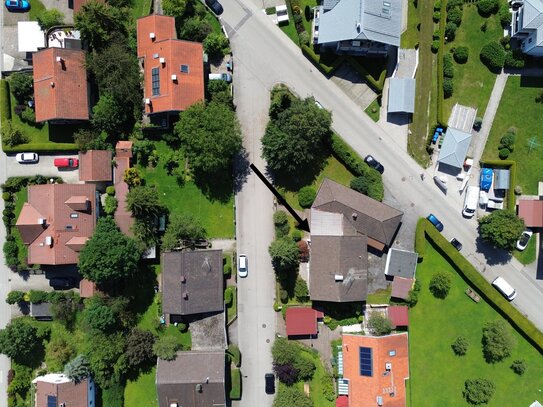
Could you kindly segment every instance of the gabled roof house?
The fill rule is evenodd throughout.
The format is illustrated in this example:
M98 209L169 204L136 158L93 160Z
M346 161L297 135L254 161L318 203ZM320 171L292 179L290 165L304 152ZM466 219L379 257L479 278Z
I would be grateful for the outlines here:
M537 57L543 56L543 0L524 0L522 1L516 1L513 8L511 30L511 37L519 39L521 50L525 53Z
M96 225L96 186L91 184L46 184L28 186L28 200L23 206L16 224L23 242L28 248L28 263L47 265L76 264L78 260L79 252L93 233Z
M33 54L33 73L36 122L43 122L48 121L61 122L84 121L89 120L89 95L86 69L84 65L85 57L84 51L75 49L59 48L47 48Z
M402 27L402 0L324 0L322 5L318 7L315 17L313 37L314 43L321 46L321 48L340 54L376 56L386 56L390 46L399 47Z
M167 323L175 322L178 317L182 316L224 311L223 286L223 263L221 250L200 250L186 251L167 252L163 253L162 262L162 291L163 295L162 304Z
M95 407L95 386L93 380L89 377L84 379L79 383L75 383L63 374L57 373L53 373L38 377L32 381L35 391L35 397L33 405L37 407L55 407L59 406L72 407Z
M163 113L178 113L185 110L194 103L204 100L204 77L203 46L199 43L176 39L175 22L173 17L154 14L137 19L137 54L143 69L144 85L145 112L149 115Z
M108 150L90 150L88 151L79 153L79 180L87 182L112 182L112 152Z
M224 351L192 351L178 352L176 359L169 362L158 358L156 378L156 383L159 407L222 407L226 406L225 381L225 355Z

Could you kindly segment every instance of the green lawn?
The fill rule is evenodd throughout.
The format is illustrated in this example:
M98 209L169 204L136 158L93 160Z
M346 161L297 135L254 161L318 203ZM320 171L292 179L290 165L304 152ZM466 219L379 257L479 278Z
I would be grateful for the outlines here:
M416 0L408 0L408 12L407 27L406 31L402 34L401 39L401 48L415 48L415 45L419 43L419 30L417 27L420 22L419 9L415 6Z
M169 149L169 147L163 142L156 142L156 148L159 153L159 162L156 168L142 168L144 177L148 185L155 185L157 188L161 197L161 201L167 206L171 214L180 213L191 214L200 220L207 231L208 237L213 238L230 238L234 236L233 211L234 199L232 193L226 202L221 202L217 200L212 201L206 197L198 187L191 181L186 181L181 187L177 182L175 176L169 176L163 166L164 162L163 160Z
M330 156L325 167L311 185L316 191L317 191L325 177L329 178L337 182L346 186L349 186L351 179L352 181L353 176L337 159L332 156ZM289 204L294 208L301 211L302 209L298 202L297 191L288 191L282 190L281 192Z
M543 114L543 103L535 103L535 98L543 89L543 78L522 78L518 76L510 76L508 80L500 102L483 154L483 160L498 159L498 148L500 140L509 127L517 127L517 134L514 152L508 157L517 162L516 184L521 186L524 194L537 194L537 186L543 173L543 135L541 131L541 118ZM533 138L539 146L529 151L528 143Z
M535 235L533 235L524 251L520 251L516 250L513 251L513 255L523 264L529 264L533 263L536 259L536 254L537 250L536 243L537 240Z
M135 19L145 16L146 16L150 13L152 0L135 0L132 9L132 13Z
M290 18L288 24L284 24L284 23L279 26L282 31L298 46L300 45L299 43L299 39L297 31L293 21ZM292 17L292 13L288 16Z
M233 291L232 302L230 306L226 308L227 314L227 321L228 323L234 319L236 317L237 313L237 298L236 287L231 287Z
M158 403L155 380L156 371L156 367L153 367L152 370L147 373L141 374L136 381L129 380L126 385L125 389L124 404L125 407L157 407Z
M11 228L11 232L14 237L18 247L18 252L19 264L26 264L27 262L28 251L22 240L21 236L17 228L15 226ZM22 209L23 204L27 202L28 194L27 186L15 194L15 208L14 212L16 221Z
M488 321L503 320L501 316L483 300L477 304L464 293L467 285L446 260L428 243L423 262L418 265L417 276L422 285L418 303L410 312L410 391L411 405L419 407L430 406L467 406L462 395L465 380L473 378L486 378L492 380L496 386L496 391L487 406L527 406L536 399L541 398L541 379L543 372L543 358L527 341L511 328L517 343L513 351L512 356L499 363L489 364L483 359L481 341L483 324ZM428 289L428 283L434 272L440 270L449 271L452 276L452 289L445 300L435 299ZM455 356L449 345L460 335L465 336L469 340L470 346L466 356L460 357ZM511 363L517 359L525 359L528 371L522 376L518 376L510 368Z
M371 294L368 294L366 302L368 304L386 304L390 303L392 285L389 285L389 287L385 289L381 289Z
M300 354L305 358L310 360L314 362L316 367L313 377L310 383L310 396L314 407L332 407L335 405L335 401L330 401L325 398L323 394L321 379L326 375L326 371L320 358L318 353L313 353L309 350L305 350ZM304 390L303 382L300 382L295 385L303 392Z
M444 101L444 119L447 120L455 103L478 108L477 116L483 117L496 77L480 60L479 55L482 48L487 43L499 40L503 35L503 30L500 24L498 16L494 15L488 18L484 18L479 15L475 3L468 3L464 5L462 22L456 33L456 39L445 46L445 51L449 51L453 48L460 45L469 47L469 57L466 64L460 64L454 63L454 92L452 96ZM480 27L486 20L487 26L486 32L481 31Z
M29 2L31 6L29 13L29 19L34 22L37 18L37 16L41 14L46 9L42 2L39 0L29 0Z
M378 121L380 117L380 106L381 108L380 98L376 98L365 110L365 112L374 122L378 122Z

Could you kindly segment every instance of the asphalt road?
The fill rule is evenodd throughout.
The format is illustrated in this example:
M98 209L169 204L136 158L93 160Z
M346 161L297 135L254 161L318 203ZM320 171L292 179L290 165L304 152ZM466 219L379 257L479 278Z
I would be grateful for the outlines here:
M407 155L402 141L386 133L367 116L334 84L328 80L302 55L300 51L262 12L260 2L229 0L224 2L223 22L230 37L235 59L234 80L238 113L244 133L246 147L253 157L259 156L259 141L267 120L267 92L276 83L285 83L301 97L312 95L333 113L333 128L362 156L371 154L379 158L386 169L383 176L389 200L395 201L410 222L433 212L445 225L444 235L448 238L455 237L465 245L462 253L490 281L498 275L505 277L516 289L519 295L513 303L539 327L543 329L543 315L537 305L543 293L543 284L511 266L509 258L479 242L476 221L462 218L460 210L463 197L452 190L445 196L434 184L428 171L424 181L420 178L421 168ZM238 197L237 205L238 223L238 246L240 251L247 251L250 261L255 261L254 255L260 253L264 258L257 258L258 268L251 264L249 279L240 283L240 302L242 310L240 315L239 334L241 350L244 354L244 368L251 373L245 380L242 406L263 405L263 374L271 368L269 354L263 354L262 337L255 326L261 318L267 318L272 309L255 308L256 303L261 304L261 299L251 298L255 293L252 279L265 280L265 284L272 282L266 249L271 237L269 197L259 195L265 192L251 174ZM256 385L251 375L257 373ZM270 296L263 290L261 295ZM251 358L257 352L257 359ZM250 311L253 315L244 315Z

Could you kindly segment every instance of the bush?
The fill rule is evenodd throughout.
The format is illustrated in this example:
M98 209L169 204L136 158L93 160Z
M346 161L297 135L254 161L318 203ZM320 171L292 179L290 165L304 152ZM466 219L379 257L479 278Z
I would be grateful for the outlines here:
M115 212L118 206L118 202L116 198L114 196L108 195L107 195L105 199L104 211L107 215L112 216Z
M2 195L2 199L5 201L11 200L12 199L12 195L8 192L3 192Z
M526 364L524 360L515 360L510 367L514 372L520 376L524 374L526 369Z
M108 387L102 388L102 400L103 406L114 407L123 407L124 403L124 386L118 382L114 382L113 384Z
M436 24L439 23L439 22L441 18L441 12L439 11L435 11L433 14L433 20Z
M445 37L447 42L450 42L454 40L455 38L456 31L458 27L454 22L448 22L445 27Z
M204 49L209 55L214 56L223 56L230 52L228 39L224 35L223 33L216 33L212 32L204 39L203 44Z
M444 98L446 99L452 96L453 94L453 80L450 78L445 77L443 80L443 86Z
M294 229L291 235L292 239L296 242L302 241L301 240L303 236L303 233L298 229Z
M465 382L465 388L463 394L467 402L471 404L483 404L488 403L495 391L495 386L493 382L487 379L477 378L479 379L467 380Z
M35 123L36 119L35 118L35 113L33 109L29 107L26 107L21 113L21 117L22 121L30 124Z
M469 55L469 48L465 46L459 46L454 49L453 56L456 62L460 64L463 64L467 62Z
M288 303L288 292L286 290L282 289L281 288L279 292L280 296L280 299L281 303L285 304Z
M326 374L321 377L321 391L325 399L331 402L332 402L336 399L335 388L333 377L329 374Z
M224 300L227 307L229 307L232 305L233 299L233 290L231 287L227 287L225 290L224 295Z
M506 148L510 150L512 153L514 150L514 146L516 139L516 131L515 129L511 129L506 132L506 133L500 140L500 144L499 148Z
M479 131L481 128L483 123L483 119L480 117L476 117L473 125L473 129L477 131Z
M490 42L483 46L480 54L480 58L483 63L493 72L499 71L503 68L505 61L505 52L502 46L497 42Z
M389 334L392 330L392 323L388 318L377 312L372 312L368 320L368 327L374 335L380 336Z
M7 266L12 267L19 265L18 252L18 247L17 243L13 240L6 240L3 247L4 258ZM6 219L10 222L9 218Z
M106 191L107 195L114 196L115 194L115 187L113 186L108 186L107 188L106 186Z
M447 11L447 22L454 23L458 28L461 24L462 20L462 11L460 7L454 7Z
M232 344L230 344L226 352L230 359L232 363L234 363L237 368L241 365L241 353L239 349L236 345Z
M2 136L2 143L9 147L13 147L18 145L27 143L30 141L29 137L24 134L21 130L13 126L11 120L5 120L2 126L1 132Z
M30 100L33 94L33 78L31 74L23 73L15 73L9 77L9 83L11 91L18 103L23 104L27 101Z
M421 284L419 280L415 280L415 282L413 288L409 291L408 296L407 302L409 305L409 307L413 307L418 303L418 299L420 292L421 288Z
M433 40L440 40L441 36L441 34L439 30L435 30L437 31L434 31L433 36L432 35Z
M225 264L223 268L223 272L224 276L230 277L232 270L232 268L230 264Z
M466 338L462 336L458 336L451 346L454 352L457 356L464 356L467 352L469 346L469 342Z
M299 258L300 262L305 263L309 261L309 250L308 243L305 241L301 240L297 242L297 246L299 251Z
M269 7L265 9L267 15L272 15L276 13L276 8L275 6L273 7Z
M299 34L299 38L300 44L307 46L309 46L310 42L310 37L308 32L304 30L300 33Z
M507 159L510 153L510 150L507 148L501 148L499 151L499 158L503 160Z
M440 11L442 6L442 4L440 0L436 0L434 3L434 11Z
M504 65L505 67L519 69L524 68L525 64L525 56L520 49L515 49L506 52Z
M485 358L488 363L496 363L510 356L513 348L516 344L515 340L507 326L503 321L494 321L485 324L483 328L483 336L482 341L483 347L483 351Z
M445 54L443 57L443 73L444 77L451 78L455 77L454 76L454 67L451 54Z
M350 187L354 190L370 197L378 201L382 201L384 194L382 179L381 175L374 169L370 169L364 176L357 177L351 180Z
M311 207L312 204L316 197L316 192L314 188L309 186L305 186L307 187L302 187L298 193L298 201L301 207L303 208L307 208Z
M500 21L501 25L506 29L511 22L511 12L509 11L509 7L507 3L502 3L499 8L498 14Z
M25 293L21 291L12 291L8 293L6 300L7 303L11 305L19 303L24 301L24 297Z
M288 215L283 211L279 210L274 213L273 218L275 229L276 238L280 238L288 235L290 231L290 228L288 220Z
M235 368L230 370L231 376L231 387L230 391L229 396L231 400L240 400L241 398L241 373L240 369Z
M187 332L189 327L187 323L181 322L179 323L178 323L177 327L180 333L186 333Z
M298 372L297 379L299 380L310 381L315 371L316 367L314 362L300 355L299 355L295 361L293 366Z
M478 11L481 16L486 17L491 16L489 15L494 14L498 11L499 7L499 0L478 0L477 5Z
M284 364L278 364L274 362L273 367L275 373L280 381L288 386L290 386L295 383L298 379L298 372L296 368L290 363Z
M439 51L440 45L440 41L438 40L433 40L431 44L431 50L433 53L437 53Z
M34 290L30 290L28 293L29 302L36 304L41 303L46 301L47 297L47 293L44 291Z
M309 292L307 284L305 280L298 276L296 280L294 291L295 296L298 301L300 302L304 302L309 300Z
M460 8L458 9L462 10L464 4L464 0L450 0L447 2L447 6L446 8L447 12L454 8Z
M433 293L434 297L444 299L448 294L450 290L452 282L452 278L449 272L439 271L433 275L430 281L429 286L429 290Z

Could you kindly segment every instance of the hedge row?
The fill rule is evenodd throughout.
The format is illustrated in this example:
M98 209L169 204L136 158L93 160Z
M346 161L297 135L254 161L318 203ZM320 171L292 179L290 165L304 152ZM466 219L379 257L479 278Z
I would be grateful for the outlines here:
M425 224L430 221L425 218L420 218L417 223L415 235L415 250L418 254L418 262L422 262L425 255L426 243Z
M437 102L437 118L436 116L437 123L441 125L445 124L444 119L444 95L443 84L444 80L443 69L444 38L444 32L446 23L447 15L447 0L442 0L441 5L441 18L439 24L440 40L440 45L438 50L437 61L437 89L438 93Z
M509 210L516 211L516 202L515 191L514 191L516 183L516 161L510 160L487 160L480 162L481 168L484 166L488 167L508 169L510 170L510 183L507 198L507 207Z
M229 357L231 361L236 367L240 367L241 365L241 353L238 347L239 346L233 345L235 344L230 344L226 352Z
M2 117L2 120L7 120L11 119L11 103L9 95L10 95L9 84L7 80L3 79L0 82L0 117Z
M442 255L455 269L464 279L472 287L495 309L507 320L511 323L513 327L535 347L539 352L543 354L543 333L495 289L491 286L472 264L457 251L429 221L424 219L417 225L417 229L424 229L424 233Z
M313 49L306 45L301 45L302 53L322 72L326 75L330 75L344 62L345 58L344 56L338 56L334 62L331 66L325 64L320 62L321 56L315 53Z
M30 151L41 153L53 153L61 151L64 152L68 152L72 151L77 152L79 147L74 143L26 143L11 147L7 146L2 142L2 148L5 153L16 153Z
M240 369L235 368L231 368L231 380L230 399L233 400L240 400L241 398L241 374Z
M380 75L378 81L368 72L366 68L359 63L352 57L347 57L347 61L352 67L354 69L363 77L366 82L374 91L380 95L382 93L386 76L386 69L383 70Z

